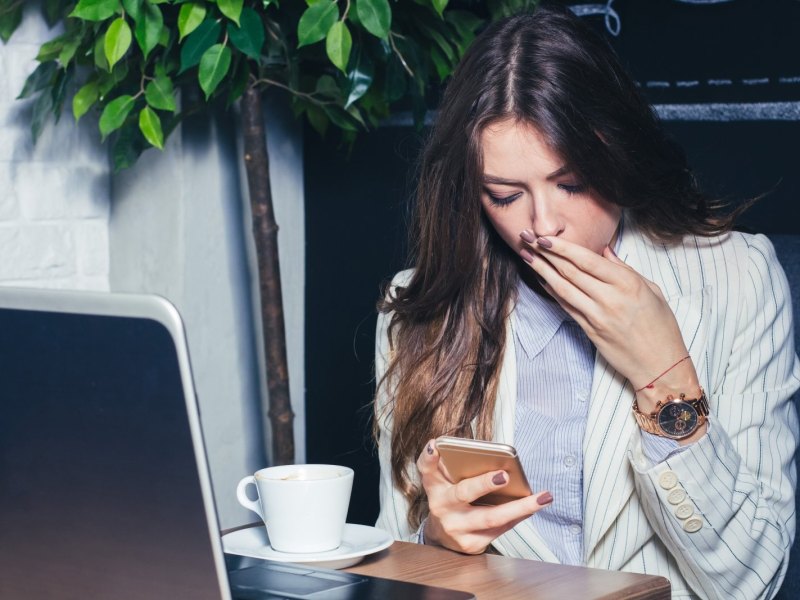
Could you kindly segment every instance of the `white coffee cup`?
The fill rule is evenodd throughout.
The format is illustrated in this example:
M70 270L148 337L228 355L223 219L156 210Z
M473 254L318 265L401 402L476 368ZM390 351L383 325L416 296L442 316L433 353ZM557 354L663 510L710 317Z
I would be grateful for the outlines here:
M242 505L260 516L265 523L271 547L277 551L289 553L317 553L335 549L340 546L346 521L354 474L353 470L343 466L319 464L277 466L261 469L252 476L244 477L237 486L237 498ZM248 485L255 485L258 492L258 501L251 500L247 494Z

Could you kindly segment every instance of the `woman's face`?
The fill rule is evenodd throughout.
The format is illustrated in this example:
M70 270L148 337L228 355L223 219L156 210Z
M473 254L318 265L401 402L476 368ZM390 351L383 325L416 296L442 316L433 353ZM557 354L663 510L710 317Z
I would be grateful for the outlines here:
M620 207L604 200L581 182L559 156L549 148L541 134L531 125L509 119L490 124L483 130L481 137L484 167L481 202L487 217L503 240L518 254L527 245L520 239L520 232L527 228L537 236L557 236L587 248L599 254L613 239L622 213Z

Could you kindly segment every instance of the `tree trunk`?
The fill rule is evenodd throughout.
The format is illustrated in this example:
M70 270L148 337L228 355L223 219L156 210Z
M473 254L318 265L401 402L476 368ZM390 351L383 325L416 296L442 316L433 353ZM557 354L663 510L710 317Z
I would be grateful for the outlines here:
M260 91L251 81L243 96L241 106L244 147L244 157L252 215L253 228L257 257L263 338L265 348L267 381L269 396L268 403L262 399L262 423L265 428L271 426L273 463L278 465L294 463L293 414L290 403L283 309L277 237L278 227L275 221L270 186L269 163Z

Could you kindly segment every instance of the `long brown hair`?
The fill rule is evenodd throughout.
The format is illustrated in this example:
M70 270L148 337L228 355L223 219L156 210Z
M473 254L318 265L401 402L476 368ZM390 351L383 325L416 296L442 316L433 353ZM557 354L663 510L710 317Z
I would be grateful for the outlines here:
M409 524L416 528L427 510L424 491L414 483L409 470L425 441L444 433L490 440L498 380L506 339L505 324L514 299L519 260L496 234L481 210L482 174L481 133L488 124L509 118L534 125L577 176L604 198L622 206L628 218L653 239L671 243L688 234L712 236L730 229L731 220L699 190L682 150L665 135L655 115L604 40L566 9L541 7L531 14L518 15L495 23L475 40L446 88L435 124L422 154L410 239L411 256L415 269L407 285L392 290L379 305L380 311L392 313L389 329L391 361L380 383L391 400L384 410L391 411L392 432L391 462L394 482L410 502Z

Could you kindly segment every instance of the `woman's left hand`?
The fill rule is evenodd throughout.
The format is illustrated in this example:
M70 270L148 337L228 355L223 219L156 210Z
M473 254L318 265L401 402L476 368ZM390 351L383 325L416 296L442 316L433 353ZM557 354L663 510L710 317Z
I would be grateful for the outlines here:
M525 242L532 252L523 251L522 255L543 282L546 290L582 328L608 363L627 378L637 390L647 385L688 353L675 317L658 286L645 278L619 259L608 246L601 255L579 245L557 237L545 237L532 242ZM685 361L671 372L664 384L674 383L676 388L687 392L687 386L698 387L697 376L691 361Z

